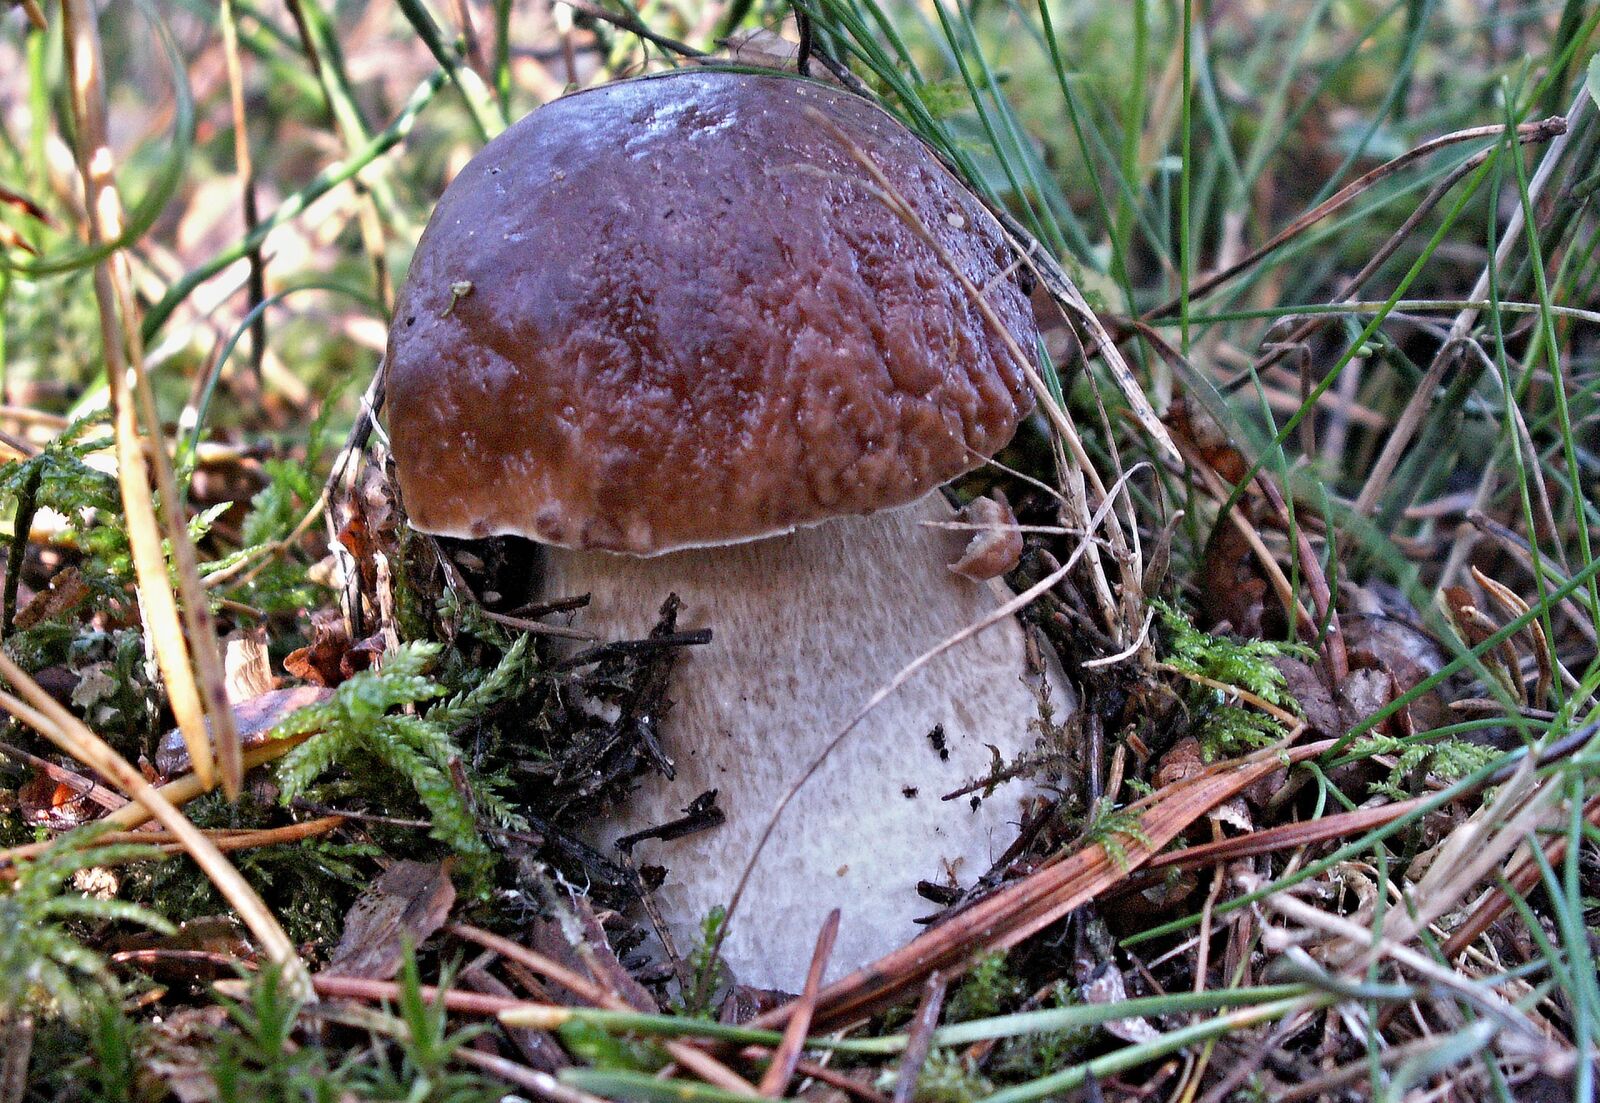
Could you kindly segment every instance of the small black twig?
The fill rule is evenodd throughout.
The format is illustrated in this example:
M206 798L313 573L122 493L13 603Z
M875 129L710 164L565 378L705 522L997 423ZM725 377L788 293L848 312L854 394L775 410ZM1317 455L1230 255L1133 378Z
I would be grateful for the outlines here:
M578 13L627 31L668 51L690 58L699 58L708 56L706 52L656 32L632 16L614 13L586 0L559 0Z
M554 665L550 669L563 672L594 664L608 658L614 658L682 647L709 644L712 639L712 629L707 628L692 631L676 632L666 635L645 639L610 642L586 649Z
M720 826L725 822L725 814L716 805L717 790L709 790L695 797L691 803L683 809L684 815L661 825L644 829L618 838L613 846L631 856L632 848L639 842L651 839L669 841Z
M803 77L810 77L810 65L814 44L813 26L810 16L802 9L795 7L794 12L799 34L799 43L797 55L797 72Z
M8 553L2 606L0 606L0 638L9 638L13 631L20 580L33 519L37 511L37 496L43 477L43 461L37 461L20 491L13 524L13 535Z

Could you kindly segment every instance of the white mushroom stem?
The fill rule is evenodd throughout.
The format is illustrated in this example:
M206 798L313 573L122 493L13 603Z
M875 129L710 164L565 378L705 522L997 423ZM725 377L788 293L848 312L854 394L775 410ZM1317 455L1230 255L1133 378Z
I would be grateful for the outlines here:
M593 594L581 625L603 639L640 638L649 632L668 593L679 595L679 629L712 628L711 644L683 650L668 693L675 703L663 722L663 742L677 769L672 781L652 776L593 835L608 847L617 837L679 818L695 796L715 788L725 824L682 839L638 843L635 860L669 869L655 900L677 939L692 946L702 916L728 901L778 801L870 697L925 652L984 618L1010 595L999 582L973 582L949 571L964 536L920 523L954 516L939 494L911 506L862 518L837 519L781 537L644 558L549 548L545 586L549 594ZM1028 675L1022 627L1009 617L939 655L865 717L793 799L763 850L722 949L742 983L798 991L819 929L831 908L844 912L828 975L837 977L903 944L922 930L915 921L939 909L916 892L918 880L969 887L1016 838L1028 781L1007 781L983 798L939 799L991 773L998 755L1009 763L1037 745L1039 705ZM1054 689L1058 710L1070 704Z

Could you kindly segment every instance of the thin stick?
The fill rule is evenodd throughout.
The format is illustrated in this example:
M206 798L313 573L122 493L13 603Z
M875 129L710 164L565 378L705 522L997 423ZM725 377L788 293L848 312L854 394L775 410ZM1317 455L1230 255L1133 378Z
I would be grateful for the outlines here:
M326 834L347 822L345 817L334 815L268 829L246 830L208 830L203 832L224 853L297 841ZM96 837L96 844L105 846L129 843L154 844L169 856L182 850L182 842L168 830L152 831L126 831L110 832ZM0 865L31 858L52 844L44 842L24 845L0 852Z
M0 754L30 766L59 784L68 786L83 798L90 800L108 810L114 810L128 804L127 800L97 782L6 742L0 741ZM0 850L0 861L8 853Z
M397 982L319 973L309 976L310 984L316 993L323 996L379 1002L397 1002L402 993ZM524 1001L484 994L449 990L441 991L437 986L419 986L422 997L433 1004L442 1001L447 1009L462 1013L491 1017L509 1009L529 1007Z
M13 531L7 557L3 596L0 600L0 639L8 639L12 635L22 571L24 566L31 528L37 509L37 494L42 481L43 466L35 466L17 496L17 504L13 519Z
M631 16L612 12L583 0L559 0L566 6L581 14L627 31L666 50L688 57L697 58L708 56L705 52L656 32Z

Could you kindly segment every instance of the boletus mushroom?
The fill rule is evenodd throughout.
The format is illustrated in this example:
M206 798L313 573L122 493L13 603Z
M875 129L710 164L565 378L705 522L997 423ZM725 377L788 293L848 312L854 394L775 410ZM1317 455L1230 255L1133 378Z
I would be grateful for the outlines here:
M777 801L869 698L919 655L991 614L1010 593L951 571L971 533L926 524L955 516L938 488L1004 447L1034 403L1016 347L1031 353L1038 336L1013 255L995 219L918 140L877 106L832 86L782 75L699 69L599 86L544 105L487 145L449 185L421 239L397 305L387 358L387 420L404 505L416 530L465 539L509 534L542 544L544 594L592 594L580 625L603 639L646 636L669 593L680 598L679 628L712 627L712 643L687 651L675 669L662 734L675 776L648 778L592 832L601 843L679 818L695 797L715 789L724 824L683 838L640 843L635 857L669 870L655 900L670 926L691 943L703 915L728 900ZM1007 618L941 654L873 710L798 794L767 844L722 948L740 981L798 990L826 913L844 910L830 975L859 966L911 939L934 907L917 883L969 887L1014 840L1028 783L1017 779L941 800L1036 745L1039 707L1021 625Z

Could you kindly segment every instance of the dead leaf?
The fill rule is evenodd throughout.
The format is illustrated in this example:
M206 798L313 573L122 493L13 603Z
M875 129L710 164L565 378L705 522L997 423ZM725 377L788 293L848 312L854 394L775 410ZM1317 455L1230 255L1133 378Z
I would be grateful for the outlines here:
M213 1103L218 1095L213 1073L216 1062L216 1036L227 1021L227 1010L218 1003L198 1008L186 1008L155 1018L146 1036L146 1045L135 1065L158 1080L182 1103ZM144 1098L142 1091L135 1098Z
M240 703L273 691L274 683L268 653L268 639L265 626L259 626L251 630L231 633L225 640L225 692L230 703Z
M52 578L48 589L34 595L15 616L15 627L19 630L27 630L47 620L60 619L71 613L89 599L90 590L77 567L69 566L60 571Z
M323 687L336 687L346 678L340 663L352 644L340 614L333 610L318 610L311 615L312 643L292 652L284 659L284 668L291 675Z
M726 64L730 62L739 65L773 69L793 73L798 71L799 44L766 28L759 28L745 33L735 33L717 42L722 49L719 55L703 59L706 64ZM838 79L824 66L813 61L807 73L810 77L839 85Z
M1205 767L1201 747L1197 738L1190 736L1179 740L1162 756L1154 774L1153 781L1157 789L1163 789L1187 780L1204 772Z
M995 488L990 495L976 498L959 512L959 522L987 527L975 532L960 558L949 565L951 571L974 581L983 581L1003 576L1016 568L1023 550L1023 536L1017 525L1017 520L1003 492Z
M1128 998L1123 974L1112 962L1105 962L1100 965L1091 979L1080 988L1080 995L1086 1003L1101 1005L1125 1002ZM1106 1021L1102 1028L1117 1038L1134 1043L1148 1042L1157 1037L1159 1032L1142 1016Z
M1186 781L1203 773L1207 768L1199 741L1193 737L1186 737L1177 742L1162 758L1154 776L1154 782L1158 789ZM1253 830L1253 821L1243 800L1236 796L1222 802L1207 813L1208 818L1246 832Z
M303 707L323 701L332 696L332 690L316 686L300 686L268 692L236 704L232 708L235 724L243 750L265 743L272 728L286 717ZM168 778L187 772L191 767L187 749L180 731L173 728L163 736L156 753L155 764L161 775Z
M326 972L337 975L381 980L392 979L400 970L406 945L418 946L445 923L456 896L448 875L449 858L443 862L397 861L359 898L346 916L345 928Z
M1254 639L1281 638L1282 632L1274 632L1281 624L1281 611L1275 600L1268 602L1269 586L1249 541L1226 512L1218 518L1204 550L1200 591L1200 617L1196 625L1207 632L1226 632Z
M17 803L25 821L30 824L45 827L53 831L64 831L80 825L90 818L92 806L86 795L42 772L36 774L17 790Z
M563 901L572 911L571 915L535 921L530 930L532 948L619 997L637 1010L653 1012L659 1009L645 989L629 975L617 960L601 925L585 897L573 893ZM553 983L549 986L562 993L568 990Z

